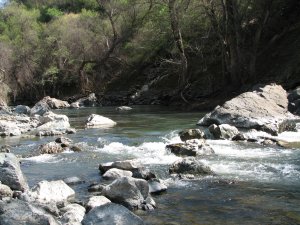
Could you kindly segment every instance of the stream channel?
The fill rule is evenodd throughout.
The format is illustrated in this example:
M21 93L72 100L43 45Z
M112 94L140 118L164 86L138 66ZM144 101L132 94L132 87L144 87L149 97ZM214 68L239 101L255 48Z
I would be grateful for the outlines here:
M180 142L178 132L183 129L190 128L196 128L196 122L205 114L198 112L183 112L169 107L147 106L133 106L133 110L129 112L118 112L111 107L86 108L67 110L56 110L55 113L68 115L71 126L77 129L77 133L67 136L82 148L83 152L76 153L67 151L56 155L41 155L22 160L21 167L31 187L41 180L55 180L75 176L80 178L86 182L72 187L76 192L76 198L83 201L93 194L87 191L88 185L94 182L101 182L98 167L100 163L119 160L134 159L140 162L153 171L168 185L168 191L159 195L152 195L158 207L153 211L134 211L148 224L170 224L174 225L207 224L300 224L300 149L286 149L278 147L264 147L255 143L244 143L221 140L208 140L216 154L212 156L206 156L200 159L215 172L216 176L203 177L193 180L172 180L168 173L169 165L180 158L165 150L166 144ZM7 144L12 146L11 152L21 156L43 144L53 140L57 137L11 137L0 139L0 145ZM117 122L115 128L105 129L84 129L85 120L92 112L108 117ZM281 134L286 138L292 138L300 140L300 132Z

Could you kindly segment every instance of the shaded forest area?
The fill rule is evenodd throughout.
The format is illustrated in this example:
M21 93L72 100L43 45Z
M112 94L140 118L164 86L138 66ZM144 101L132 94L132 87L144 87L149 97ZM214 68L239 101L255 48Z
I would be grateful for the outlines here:
M0 9L0 80L2 98L7 95L11 102L32 103L47 95L64 99L76 95L82 95L94 92L99 96L103 105L126 104L178 104L187 103L197 107L209 107L223 101L235 94L248 89L256 83L276 82L282 84L288 89L300 84L300 2L295 0L125 0L17 0L6 2Z

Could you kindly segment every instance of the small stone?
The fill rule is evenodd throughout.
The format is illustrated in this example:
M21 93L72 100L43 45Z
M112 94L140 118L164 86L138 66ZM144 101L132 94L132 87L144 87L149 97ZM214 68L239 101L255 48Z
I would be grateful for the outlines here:
M86 207L87 211L89 211L94 208L100 206L104 205L111 202L109 199L104 196L92 196L89 200L87 204L86 203Z

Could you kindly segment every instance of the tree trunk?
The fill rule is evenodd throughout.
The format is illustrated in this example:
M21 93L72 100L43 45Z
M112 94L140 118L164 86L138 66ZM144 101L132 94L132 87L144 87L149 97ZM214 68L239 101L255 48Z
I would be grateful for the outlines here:
M188 65L187 58L185 54L183 42L177 14L176 5L175 7L176 0L169 0L168 4L170 17L171 27L173 35L173 37L180 55L180 62L181 68L178 81L180 89L182 89L187 85L188 81L187 73Z
M238 23L238 19L236 14L237 10L236 2L233 0L226 0L225 3L225 9L226 11L224 12L226 16L226 38L229 51L230 62L230 65L228 66L230 74L230 82L233 86L237 87L241 84L242 68L242 63L240 47L239 45L240 39Z

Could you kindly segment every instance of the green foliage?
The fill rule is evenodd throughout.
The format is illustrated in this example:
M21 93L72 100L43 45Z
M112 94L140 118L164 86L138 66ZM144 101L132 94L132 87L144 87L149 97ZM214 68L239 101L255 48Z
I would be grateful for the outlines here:
M170 14L167 1L112 0L108 1L86 0L14 0L0 9L0 32L1 68L7 68L8 74L17 85L16 89L21 93L29 93L36 96L46 93L54 94L58 93L59 89L71 83L76 91L80 88L85 89L102 90L113 80L121 79L129 74L144 73L147 79L138 79L142 81L163 75L179 73L175 69L178 58L178 53L170 24ZM229 68L224 72L224 66L231 55L228 37L230 27L225 21L227 16L219 1L195 0L177 0L176 5L176 12L185 50L189 63L189 70L193 80L208 80L222 84L230 72ZM266 6L270 1L253 0L249 1L235 1L236 11L235 26L238 27L238 46L242 55L242 67L247 69L249 58L253 54L254 38L265 17ZM263 51L273 37L280 37L281 33L286 31L299 21L300 2L296 0L273 0L270 9L270 14L263 27L257 47L257 52ZM141 67L145 71L139 71Z
M58 9L56 8L50 7L52 8L45 8L41 10L41 14L40 19L41 22L48 22L54 19L56 19L64 15L64 13Z

